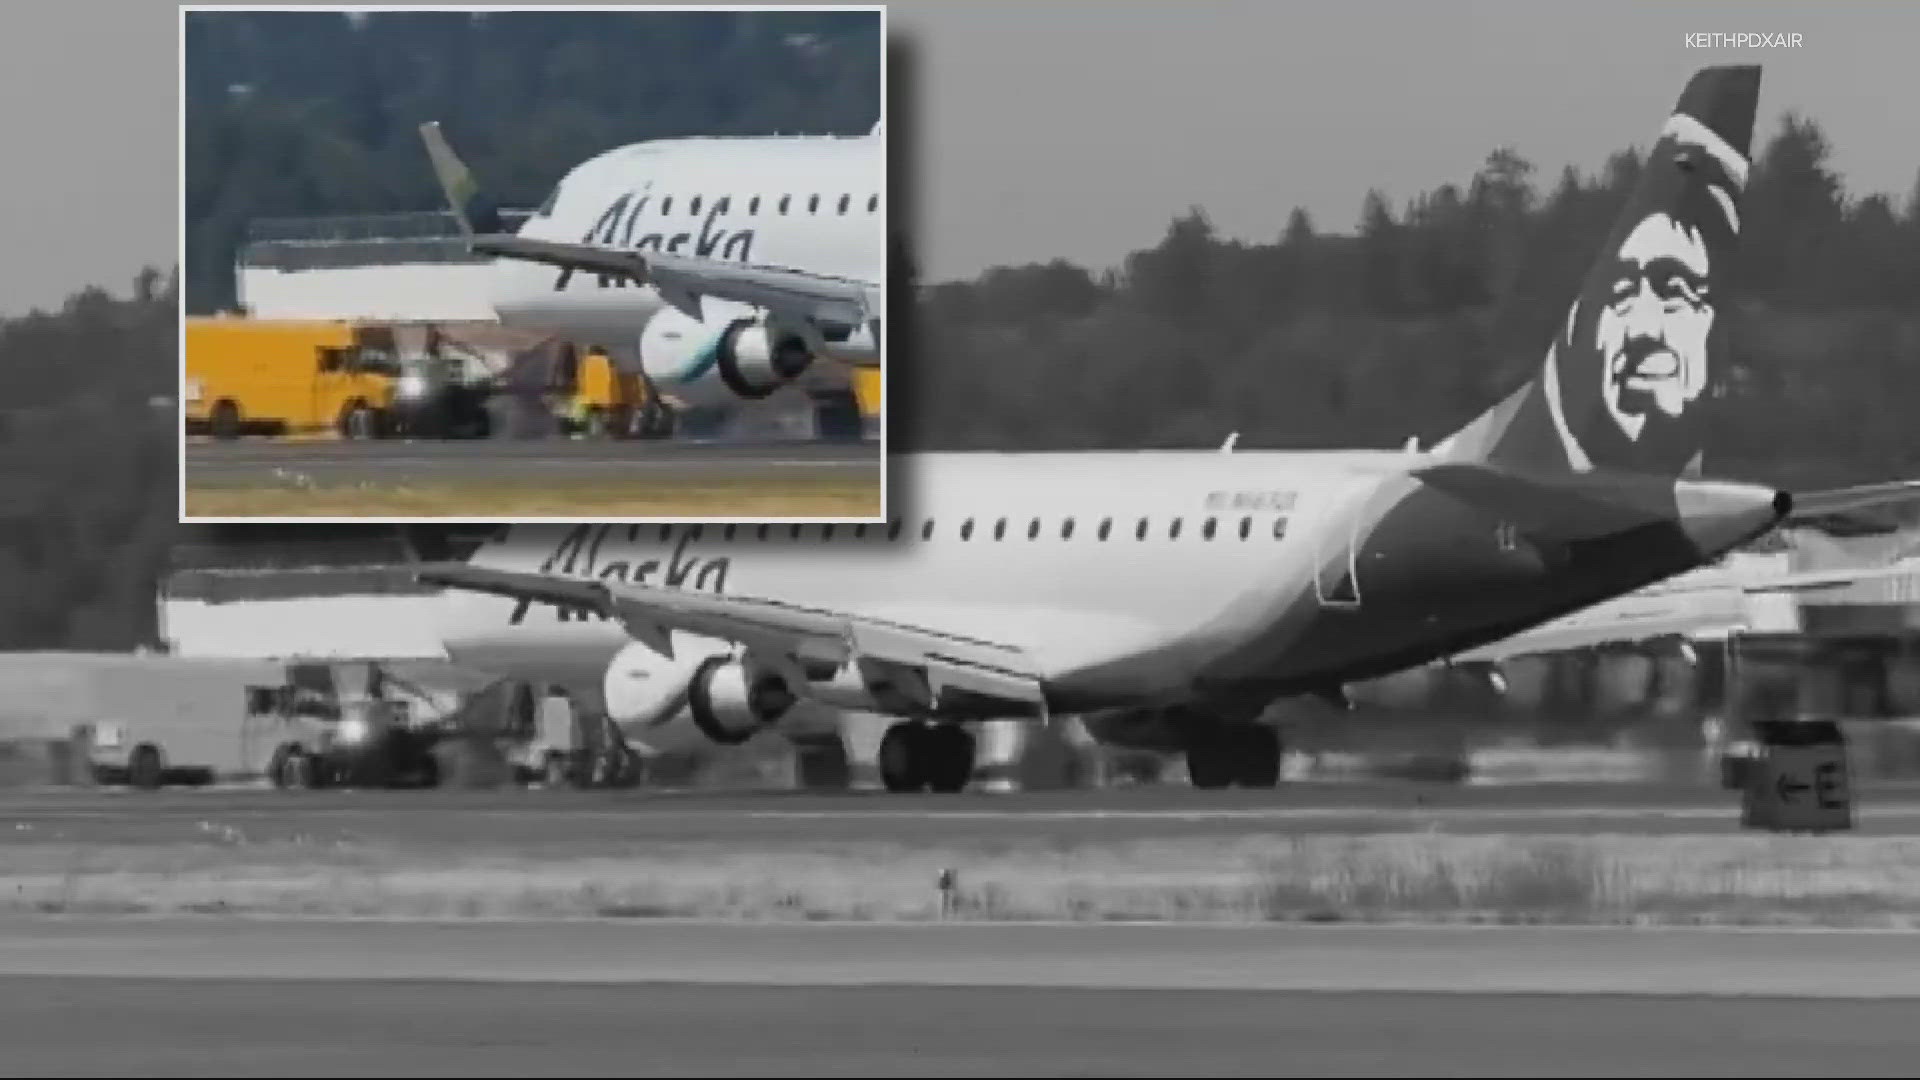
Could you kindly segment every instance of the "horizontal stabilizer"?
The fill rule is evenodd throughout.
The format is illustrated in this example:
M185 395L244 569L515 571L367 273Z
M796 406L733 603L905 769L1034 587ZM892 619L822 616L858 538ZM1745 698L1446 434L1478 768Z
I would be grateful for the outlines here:
M1912 519L1916 510L1920 510L1920 481L1900 481L1889 483L1866 485L1793 495L1793 508L1784 524L1796 526L1817 527L1837 534L1886 533L1895 531Z
M1641 477L1618 477L1589 474L1557 474L1551 477L1526 475L1483 464L1455 461L1420 467L1410 473L1425 484L1508 521L1528 535L1562 542L1603 537L1652 522L1673 517L1672 483Z

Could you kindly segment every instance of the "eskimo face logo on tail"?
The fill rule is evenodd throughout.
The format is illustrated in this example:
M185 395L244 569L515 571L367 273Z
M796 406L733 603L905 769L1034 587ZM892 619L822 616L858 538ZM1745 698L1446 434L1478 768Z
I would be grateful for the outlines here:
M1628 439L1639 440L1649 421L1679 420L1706 387L1708 338L1714 315L1709 283L1711 259L1700 232L1660 212L1642 219L1619 251L1619 264L1609 302L1597 313L1595 335L1604 363L1601 392L1608 413Z
M1652 155L1621 231L1591 272L1546 365L1547 402L1569 463L1578 470L1600 467L1675 475L1698 465L1704 431L1701 403L1713 376L1710 340L1717 308L1712 276L1729 262L1740 226L1738 202L1748 174L1745 156L1695 118L1679 112L1670 118Z

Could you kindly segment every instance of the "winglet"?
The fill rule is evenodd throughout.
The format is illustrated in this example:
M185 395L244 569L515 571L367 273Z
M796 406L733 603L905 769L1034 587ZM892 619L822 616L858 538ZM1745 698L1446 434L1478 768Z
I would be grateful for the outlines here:
M497 207L482 194L471 172L455 153L445 138L437 121L428 121L421 124L419 129L434 172L463 234L470 239L477 234L498 234L506 231Z

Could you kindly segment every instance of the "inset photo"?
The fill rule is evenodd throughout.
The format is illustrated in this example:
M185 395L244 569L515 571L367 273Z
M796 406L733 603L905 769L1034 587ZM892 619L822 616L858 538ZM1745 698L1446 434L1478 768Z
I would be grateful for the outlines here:
M884 346L888 227L884 6L696 8L654 7L335 9L184 5L181 16L181 521L186 522L878 522L886 519Z

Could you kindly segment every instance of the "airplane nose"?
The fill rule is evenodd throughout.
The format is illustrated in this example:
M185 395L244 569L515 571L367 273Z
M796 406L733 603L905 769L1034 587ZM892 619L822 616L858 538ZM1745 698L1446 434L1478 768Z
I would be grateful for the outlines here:
M1785 518L1792 508L1793 500L1789 493L1765 486L1722 482L1684 482L1676 487L1676 502L1681 528L1696 548L1703 553L1716 555L1751 539Z

